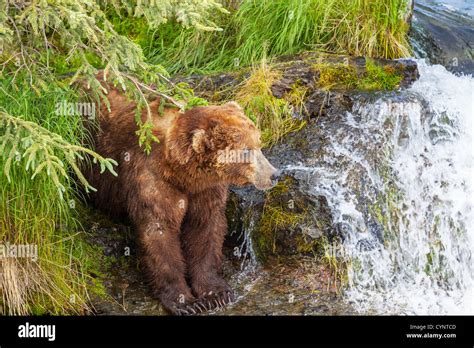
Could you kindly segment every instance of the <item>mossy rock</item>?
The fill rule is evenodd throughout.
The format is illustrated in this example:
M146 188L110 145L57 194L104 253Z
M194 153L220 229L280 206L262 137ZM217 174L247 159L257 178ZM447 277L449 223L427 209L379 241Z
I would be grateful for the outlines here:
M255 254L258 259L264 263L272 259L278 259L296 255L313 255L320 252L321 238L327 239L333 232L331 214L324 197L311 197L302 191L298 181L292 177L287 175L272 189L264 193L251 188L241 189L233 189L228 204L229 237L227 241L227 245L238 245L244 241L243 234L249 232Z
M416 62L412 60L367 59L363 57L331 54L315 51L311 51L295 55L283 57L276 61L268 64L273 81L266 81L270 86L271 94L266 97L265 105L275 105L274 109L289 111L298 122L328 114L326 109L334 106L347 108L351 107L351 94L369 91L384 91L409 87L419 76ZM235 72L207 75L196 75L178 78L174 81L185 81L193 89L196 96L203 97L214 103L222 103L226 101L238 99L239 93L254 72L248 67ZM299 130L303 127L291 127L290 131L282 132L285 136L295 130ZM255 92L255 99L261 95L261 90ZM247 97L252 91L246 91Z

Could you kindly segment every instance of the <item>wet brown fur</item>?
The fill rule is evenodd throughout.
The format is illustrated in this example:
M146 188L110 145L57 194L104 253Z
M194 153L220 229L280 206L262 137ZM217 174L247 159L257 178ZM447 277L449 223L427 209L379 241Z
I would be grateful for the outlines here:
M249 183L249 174L255 169L249 164L237 164L230 166L220 166L216 164L216 152L227 148L240 149L245 148L260 149L260 133L234 102L219 106L195 107L181 114L178 109L166 108L162 116L158 111L160 99L153 101L150 105L153 114L154 132L161 142L153 144L151 155L147 156L139 146L136 134L135 107L120 91L112 86L106 86L109 90L108 98L112 111L107 111L105 104L100 107L99 118L100 129L95 138L95 150L103 156L115 159L118 163L116 177L107 172L100 175L97 166L93 166L84 173L97 192L90 196L95 205L113 215L126 216L132 221L138 232L138 240L142 250L142 261L151 282L152 288L165 307L176 313L179 307L213 294L222 293L231 290L221 276L222 246L227 229L225 206L229 184L245 185ZM145 121L145 111L142 116Z

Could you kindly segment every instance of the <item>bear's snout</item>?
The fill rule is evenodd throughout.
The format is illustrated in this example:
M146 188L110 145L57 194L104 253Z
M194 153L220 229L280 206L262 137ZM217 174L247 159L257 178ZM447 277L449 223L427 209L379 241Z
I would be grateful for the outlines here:
M280 175L280 171L273 166L263 154L260 149L256 155L254 166L255 170L253 177L252 183L257 189L264 190L269 189L276 185L278 178Z

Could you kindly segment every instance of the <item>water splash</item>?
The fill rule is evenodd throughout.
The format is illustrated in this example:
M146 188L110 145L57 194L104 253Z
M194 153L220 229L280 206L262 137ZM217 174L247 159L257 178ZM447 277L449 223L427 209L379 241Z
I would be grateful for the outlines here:
M473 160L474 77L466 76L455 76L441 66L430 66L419 60L420 79L408 90L367 100L360 100L338 125L328 121L322 124L329 141L321 161L310 166L301 165L289 166L286 170L310 174L310 194L325 195L332 210L334 221L343 235L343 254L351 256L352 264L349 270L349 288L345 295L358 311L366 313L441 314L474 314L474 265Z

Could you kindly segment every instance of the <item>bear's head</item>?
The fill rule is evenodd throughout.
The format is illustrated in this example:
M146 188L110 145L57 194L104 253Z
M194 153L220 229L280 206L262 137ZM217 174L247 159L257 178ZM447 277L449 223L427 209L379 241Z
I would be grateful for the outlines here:
M279 171L271 165L261 151L260 132L253 123L244 113L242 108L236 102L230 102L220 106L206 106L194 107L178 117L169 131L167 137L166 155L168 160L181 166L186 169L187 174L198 180L204 178L209 182L234 184L240 186L252 184L259 189L269 189L275 185Z

